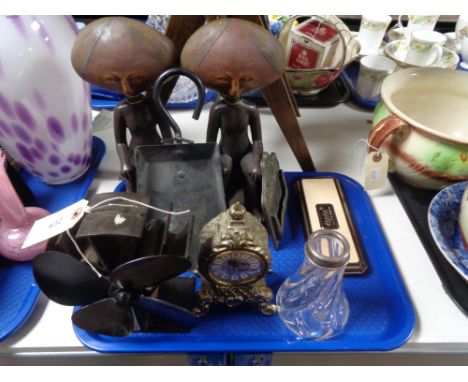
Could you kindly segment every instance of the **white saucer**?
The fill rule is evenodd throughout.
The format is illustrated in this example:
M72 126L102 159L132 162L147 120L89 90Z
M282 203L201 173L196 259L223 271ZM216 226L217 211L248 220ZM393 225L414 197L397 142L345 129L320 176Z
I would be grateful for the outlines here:
M409 40L397 40L389 43L385 46L384 51L385 55L395 61L399 66L404 68L411 67L420 67L423 65L416 65L405 62L406 55L409 48ZM453 51L449 49L444 47L442 57L438 61L431 65L427 65L425 66L445 68L456 69L457 66L460 60L459 56Z

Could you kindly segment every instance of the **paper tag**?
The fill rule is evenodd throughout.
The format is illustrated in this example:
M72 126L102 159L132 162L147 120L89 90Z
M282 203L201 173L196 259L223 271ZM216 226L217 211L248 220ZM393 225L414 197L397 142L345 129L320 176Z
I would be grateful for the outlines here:
M105 130L111 128L113 128L114 123L113 120L113 111L105 109L102 109L99 113L94 119L93 121L92 128L93 132L97 132Z
M364 166L365 168L365 175L364 188L367 190L379 189L384 187L386 182L388 170L389 163L389 159L388 155L384 152L370 152L366 157Z
M53 214L47 216L34 222L34 223L26 239L23 244L21 249L29 247L33 245L47 240L71 228L81 219L85 212L88 202L87 200L83 199Z

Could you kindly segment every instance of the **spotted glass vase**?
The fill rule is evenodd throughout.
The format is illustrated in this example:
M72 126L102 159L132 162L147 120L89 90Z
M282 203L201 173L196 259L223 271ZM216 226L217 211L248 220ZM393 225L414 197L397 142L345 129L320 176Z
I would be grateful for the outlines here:
M0 36L7 36L0 45L0 145L18 162L28 171L46 183L53 184L67 183L81 176L89 166L91 158L91 111L89 86L75 73L71 64L71 50L77 34L77 29L72 16L0 16Z

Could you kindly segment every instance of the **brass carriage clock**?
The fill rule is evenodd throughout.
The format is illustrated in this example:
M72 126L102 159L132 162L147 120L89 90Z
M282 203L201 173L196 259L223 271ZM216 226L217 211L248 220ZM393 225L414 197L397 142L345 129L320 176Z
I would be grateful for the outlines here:
M201 250L199 258L199 273L203 276L202 287L199 293L199 302L198 313L202 315L207 313L211 305L224 305L232 307L244 304L249 304L255 306L265 315L271 315L276 313L276 306L271 303L273 292L266 284L265 279L266 274L271 272L271 257L268 246L268 234L262 223L251 214L239 203L235 203L227 211L220 214L205 225L200 234Z

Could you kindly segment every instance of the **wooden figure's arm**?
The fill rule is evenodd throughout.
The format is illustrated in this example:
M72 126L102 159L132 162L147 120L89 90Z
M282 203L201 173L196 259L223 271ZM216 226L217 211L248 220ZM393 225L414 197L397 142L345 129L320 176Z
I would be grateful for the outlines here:
M252 105L249 115L249 124L251 129L251 133L253 142L253 152L260 162L261 157L263 153L263 145L262 138L261 125L259 113L257 107L254 105Z
M114 111L114 133L117 151L118 156L121 164L121 168L122 176L126 177L126 173L132 168L129 153L129 149L126 136L126 130L127 130L125 121L122 115L121 111L118 106Z
M220 110L219 105L215 103L211 108L210 111L207 130L206 141L207 142L212 142L216 143L217 141L218 132L220 128Z

